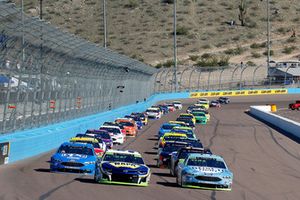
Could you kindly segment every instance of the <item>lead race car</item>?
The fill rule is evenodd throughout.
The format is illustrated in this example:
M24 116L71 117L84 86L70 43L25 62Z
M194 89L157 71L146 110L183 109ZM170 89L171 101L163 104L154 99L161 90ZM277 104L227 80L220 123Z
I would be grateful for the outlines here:
M94 150L94 148L92 144L83 143L65 142L59 148L55 154L51 157L50 164L50 171L53 172L60 172L79 173L89 175L94 175L95 167L96 163L98 160L98 158Z
M146 186L149 184L151 174L150 172L150 168L146 166L141 156L138 152L134 151L114 150L108 150L103 157L102 161L97 163L95 173L94 179L96 182L110 184L121 184L125 185Z

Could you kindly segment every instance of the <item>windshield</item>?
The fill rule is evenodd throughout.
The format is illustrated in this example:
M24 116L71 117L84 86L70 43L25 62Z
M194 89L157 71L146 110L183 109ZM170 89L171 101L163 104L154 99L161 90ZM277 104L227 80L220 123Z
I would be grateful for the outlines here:
M164 137L165 142L166 141L170 141L184 139L188 137L179 136L175 137L177 136L168 136Z
M187 165L192 166L208 167L219 168L226 169L224 162L216 160L217 159L209 158L205 158L197 157L195 158L190 158L187 163Z
M202 113L196 112L192 114L195 116L205 117L205 113Z
M119 122L119 124L121 124L123 126L129 126L133 127L134 126L133 123L129 122Z
M163 124L162 129L172 130L171 129L175 126L177 125L173 125L167 124L169 125L164 125Z
M94 155L92 149L87 147L81 147L65 145L63 146L62 146L58 149L58 153L65 154L73 154L90 155Z
M116 128L102 127L101 126L100 130L106 130L107 132L115 134L115 135L120 133L120 130Z
M187 123L191 122L191 119L189 118L185 118L179 117L181 118L177 118L176 121L178 121L189 122Z
M92 144L94 148L100 148L100 147L99 143L89 142L91 141L85 141L77 140L73 142L83 143Z
M113 153L115 154L106 154L104 158L103 157L103 161L114 162L125 162L139 164L144 164L144 162L142 158L140 157L134 156L136 155L123 154L117 153Z
M96 135L100 135L101 138L106 139L111 139L110 135L107 133L100 133Z
M178 159L184 159L188 156L187 155L194 153L201 153L204 151L198 150L192 150L188 149L190 150L184 149L186 150L182 150L180 154L178 155Z
M159 110L151 110L147 109L146 112L150 112L159 113Z

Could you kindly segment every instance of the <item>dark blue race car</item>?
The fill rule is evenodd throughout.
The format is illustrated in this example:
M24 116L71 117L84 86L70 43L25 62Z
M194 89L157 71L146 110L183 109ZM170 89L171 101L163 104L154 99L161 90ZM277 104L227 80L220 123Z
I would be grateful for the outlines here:
M95 171L96 162L98 161L97 155L95 154L93 145L91 144L86 143L82 143L64 142L59 148L55 154L51 157L50 166L50 171L53 172L61 172L78 173L90 175L93 175Z
M96 169L94 178L96 182L110 184L120 184L142 186L147 186L150 180L150 168L146 166L141 156L138 152L132 151L112 150L108 150L103 157L102 161L96 165Z

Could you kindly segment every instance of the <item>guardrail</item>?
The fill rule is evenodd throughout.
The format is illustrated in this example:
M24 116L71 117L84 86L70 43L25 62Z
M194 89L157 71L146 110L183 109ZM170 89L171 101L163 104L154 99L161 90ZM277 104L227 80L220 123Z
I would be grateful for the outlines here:
M153 95L145 101L130 105L121 107L113 110L80 118L43 127L29 130L21 131L0 136L0 144L9 142L10 146L9 163L13 162L43 153L58 147L60 144L76 134L90 129L97 128L105 121L113 120L118 117L121 117L132 112L144 111L145 109L158 102L161 101L176 99L184 99L194 97L193 93L185 92L180 93L166 93ZM280 94L300 93L300 89L287 89L287 92ZM226 94L231 91L218 91L220 96ZM248 96L249 92L247 93L241 93L240 96ZM208 91L211 94L217 91ZM268 95L268 92L263 94ZM258 94L256 92L252 95ZM265 91L268 89L259 91ZM236 90L231 92L237 92Z

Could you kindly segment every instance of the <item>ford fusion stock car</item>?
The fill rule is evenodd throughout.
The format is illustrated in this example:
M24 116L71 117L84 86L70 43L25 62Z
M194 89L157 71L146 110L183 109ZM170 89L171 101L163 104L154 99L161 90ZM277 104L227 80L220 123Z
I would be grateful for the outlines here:
M133 151L113 150L108 150L104 155L102 161L97 164L96 167L95 174L94 178L96 182L110 184L119 184L141 186L147 186L150 180L150 168L146 166L141 156L138 152Z
M222 157L216 155L204 154L190 154L182 163L178 163L177 170L177 176L176 180L177 184L182 187L199 188L204 189L219 190L223 190L230 191L232 186L233 178L233 174L228 168L225 162Z
M98 161L98 158L94 150L94 148L92 144L82 143L64 142L59 148L55 154L51 157L50 164L50 171L53 172L61 172L80 173L89 175L93 175L95 171L96 162Z

